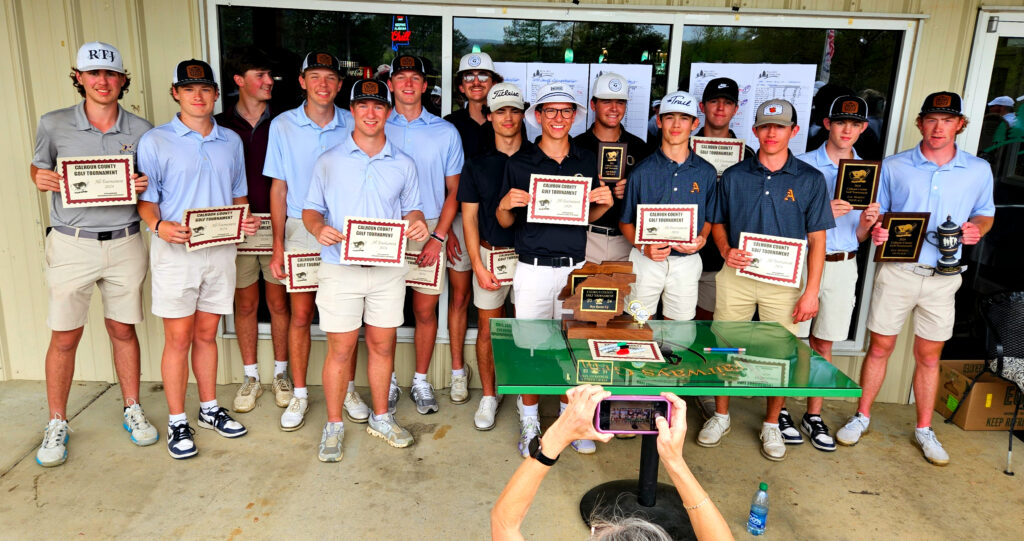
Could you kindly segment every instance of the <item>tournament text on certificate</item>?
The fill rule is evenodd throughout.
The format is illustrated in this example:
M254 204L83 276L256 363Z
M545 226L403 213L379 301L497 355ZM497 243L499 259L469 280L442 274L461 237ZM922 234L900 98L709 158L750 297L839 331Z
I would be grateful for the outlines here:
M285 270L287 274L285 285L287 292L314 292L318 290L318 273L321 263L320 252L293 251L284 253L285 259Z
M86 157L58 158L55 171L60 175L61 201L63 207L89 207L136 204L137 196L135 189L135 182L132 176L134 169L134 160L132 155L111 155Z
M698 206L694 204L673 205L669 204L641 204L636 207L637 220L635 238L635 244L692 244L697 235L697 224Z
M443 270L445 267L445 255L443 250L433 265L422 267L417 263L417 259L422 251L407 251L405 254L406 265L409 269L405 277L406 286L418 287L438 291L441 289L441 278Z
M738 249L752 253L752 261L747 267L737 270L738 275L764 282L797 288L801 286L801 277L804 263L806 247L806 240L766 235L754 234L744 232L740 234Z
M260 221L259 227L255 235L246 236L245 240L238 245L237 250L237 254L254 255L272 255L273 241L271 218L270 213L253 213Z
M346 236L341 245L341 263L376 266L391 266L400 267L405 265L406 232L409 223L405 220L345 217L342 233Z
M590 177L555 176L531 174L529 193L531 197L528 207L527 222L569 225L587 225L589 221L589 195L592 181Z
M694 152L715 167L719 178L725 169L741 161L744 154L745 144L742 139L706 137L700 136L694 136L690 138Z
M513 283L518 257L514 249L500 249L490 250L487 260L485 263L486 269L493 274L499 285L509 285Z
M186 209L183 214L182 225L190 229L191 235L185 244L187 251L192 251L218 245L235 244L244 241L245 237L241 223L243 218L248 212L248 204L217 207Z

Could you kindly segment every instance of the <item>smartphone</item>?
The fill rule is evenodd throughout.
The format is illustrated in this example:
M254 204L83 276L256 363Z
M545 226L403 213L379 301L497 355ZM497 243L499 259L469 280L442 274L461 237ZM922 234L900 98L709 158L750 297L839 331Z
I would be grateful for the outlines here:
M632 434L657 434L656 416L663 416L667 421L671 421L671 403L661 396L612 396L599 403L595 416L595 427L598 432L617 434L621 433Z

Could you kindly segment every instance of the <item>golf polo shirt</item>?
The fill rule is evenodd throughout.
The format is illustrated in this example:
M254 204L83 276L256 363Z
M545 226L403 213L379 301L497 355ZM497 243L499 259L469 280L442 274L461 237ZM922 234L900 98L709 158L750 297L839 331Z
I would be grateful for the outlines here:
M232 107L230 111L224 111L214 116L217 123L222 126L230 129L238 135L242 141L244 154L250 211L254 213L270 213L270 190L273 178L263 175L264 164L267 151L270 124L275 115L271 111L268 105L254 127L237 112L237 108Z
M105 133L92 126L85 113L83 101L76 105L47 113L40 118L36 136L35 149L32 164L41 169L54 171L58 158L121 155L136 155L139 139L153 126L149 122L118 107L118 117L112 128ZM60 192L50 192L50 226L69 226L92 232L102 232L122 229L140 220L134 204L117 205L97 207L72 207L66 208L62 205ZM146 171L139 166L136 160L136 171Z
M513 247L514 237L512 230L501 227L496 218L496 211L501 198L502 179L509 156L497 150L491 145L488 150L466 160L460 179L457 199L462 202L479 204L477 219L479 237L494 247ZM520 153L534 145L524 140L520 148Z
M620 131L620 136L616 142L627 144L626 155L626 162L623 173L624 178L629 178L631 171L651 154L652 150L645 141L627 131L623 127ZM613 206L603 215L591 224L617 231L623 210L623 200L613 196ZM593 134L593 124L586 132L575 138L576 144L592 152L597 155L599 145L601 141ZM610 181L605 184L614 188L615 181Z
M961 225L973 216L994 216L995 212L993 197L993 177L990 165L985 161L957 148L954 159L941 167L925 158L918 145L913 148L886 158L882 164L878 197L881 213L892 212L931 212L926 231L936 231L937 226L945 222L948 214L956 225ZM918 260L920 264L934 266L941 256L936 246L924 241Z
M288 191L286 199L288 217L300 219L305 202L314 164L320 155L349 137L353 129L354 123L350 112L335 106L333 119L322 128L308 118L304 110L305 100L301 106L278 115L271 123L265 163L262 174L273 179L279 179L288 183Z
M461 174L464 163L462 144L458 131L453 125L423 108L417 118L410 121L394 109L388 119L385 129L389 143L413 158L415 162L420 185L420 196L424 215L427 220L438 219L446 196L445 177Z
M531 174L539 174L566 176L579 176L592 178L591 188L595 189L600 186L597 176L597 159L595 154L578 146L574 140L570 140L569 154L559 163L550 158L536 145L525 146L508 159L500 194L502 198L513 188L529 192ZM527 206L513 209L516 220L514 227L515 248L521 258L552 257L570 257L575 261L584 262L587 240L587 227L578 225L564 225L527 222Z
M761 164L756 155L745 159L723 172L717 196L718 210L715 223L724 223L728 231L729 245L734 248L739 246L739 237L742 232L754 233L800 239L806 239L808 233L835 227L822 173L795 157L788 151L787 161L779 171L770 171Z
M665 155L660 148L632 171L627 184L622 213L620 222L635 224L637 219L636 208L637 204L696 204L698 208L696 226L698 233L706 221L714 222L717 209L717 170L709 163L691 151L684 162L676 163ZM686 256L691 255L672 250L669 256Z
M489 121L479 125L469 114L468 109L463 108L447 115L444 119L456 127L460 137L465 158L475 156L479 153L487 150L487 141L493 141L494 136L493 127Z
M186 209L232 205L233 198L246 197L247 188L241 138L232 131L215 123L210 134L205 137L185 126L176 115L172 121L148 131L139 142L138 156L139 168L149 176L148 188L138 196L140 200L159 204L161 219L180 222Z
M304 208L317 211L325 217L325 223L339 231L343 230L346 216L385 219L401 219L410 212L420 209L420 196L416 167L411 157L397 149L388 140L377 155L370 157L356 145L350 135L346 140L320 156L314 165L313 174ZM324 263L341 264L340 243L321 248L321 258Z
M841 252L853 252L858 249L859 243L856 232L863 210L854 209L846 214L834 219L836 226L826 232L826 253ZM827 197L831 200L835 192L836 181L838 173L838 166L832 162L826 151L826 144L824 143L816 150L796 157L809 164L822 173L824 177ZM859 155L853 149L853 159L860 159Z

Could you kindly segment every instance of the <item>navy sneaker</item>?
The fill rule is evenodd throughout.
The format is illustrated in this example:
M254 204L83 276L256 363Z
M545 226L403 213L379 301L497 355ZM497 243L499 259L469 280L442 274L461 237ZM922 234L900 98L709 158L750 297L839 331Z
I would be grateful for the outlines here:
M802 436L795 426L791 417L786 408L783 408L779 414L778 421L779 427L784 443L788 445L793 445L802 444L804 440Z
M167 445L170 456L175 459L185 459L196 455L198 451L194 441L195 430L186 422L182 422L168 427Z
M836 447L835 441L829 433L829 430L819 415L805 414L802 419L801 428L804 433L808 435L811 443L816 449L827 452L835 451Z
M242 436L247 433L247 429L240 423L232 419L225 408L219 407L207 413L200 409L198 417L198 424L200 427L214 430L222 436L229 438L234 438Z

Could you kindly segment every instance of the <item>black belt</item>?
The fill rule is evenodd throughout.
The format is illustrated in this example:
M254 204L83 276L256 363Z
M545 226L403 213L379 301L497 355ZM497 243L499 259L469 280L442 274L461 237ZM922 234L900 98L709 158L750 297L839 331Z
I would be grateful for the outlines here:
M519 255L518 260L523 263L542 266L558 268L565 267L572 267L583 260L576 260L570 257L533 257L525 255Z
M484 248L490 250L502 250L510 248L508 247L496 247L492 245L487 241L483 239L480 239L479 244Z
M857 255L857 251L853 251L849 252L839 252L830 254L826 254L825 259L826 262L835 262L844 261L850 259L855 259Z
M92 232L66 226L53 226L52 229L66 235L74 237L102 241L120 239L139 232L140 228L139 222L135 222L124 228L111 231L96 232Z
M589 225L587 229L591 232L608 236L620 236L622 235L621 231L615 228L609 228L601 226L595 225Z

